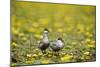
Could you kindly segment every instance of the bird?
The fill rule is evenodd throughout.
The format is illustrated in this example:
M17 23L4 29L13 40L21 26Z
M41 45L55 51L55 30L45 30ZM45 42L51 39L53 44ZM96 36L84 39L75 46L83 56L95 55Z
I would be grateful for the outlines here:
M44 54L46 49L48 48L50 43L49 44L48 33L49 31L46 27L43 32L43 37L40 42L39 44L39 48L42 52Z
M64 42L60 36L58 39L50 43L50 45L51 49L55 52L56 55L56 53L59 54L58 52L64 47Z

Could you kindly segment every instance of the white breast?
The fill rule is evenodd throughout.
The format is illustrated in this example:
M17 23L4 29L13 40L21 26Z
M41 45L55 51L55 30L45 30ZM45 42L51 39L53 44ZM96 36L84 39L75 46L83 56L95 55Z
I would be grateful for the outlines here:
M64 46L63 42L61 40L57 40L57 46L62 47Z
M49 43L48 36L46 34L43 38L43 43Z

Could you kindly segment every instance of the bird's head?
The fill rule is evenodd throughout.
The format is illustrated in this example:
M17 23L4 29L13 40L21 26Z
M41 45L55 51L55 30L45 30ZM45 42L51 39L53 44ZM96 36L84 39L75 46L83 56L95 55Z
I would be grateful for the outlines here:
M46 27L44 30L44 34L48 34L49 31Z
M62 38L60 37L57 39L61 41L64 42Z

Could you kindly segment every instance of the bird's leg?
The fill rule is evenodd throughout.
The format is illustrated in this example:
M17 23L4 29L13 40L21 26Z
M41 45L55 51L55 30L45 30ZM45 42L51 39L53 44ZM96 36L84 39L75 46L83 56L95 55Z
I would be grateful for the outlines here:
M45 54L46 54L46 51L43 50L42 53Z
M59 56L59 52L56 51L55 54L57 56Z

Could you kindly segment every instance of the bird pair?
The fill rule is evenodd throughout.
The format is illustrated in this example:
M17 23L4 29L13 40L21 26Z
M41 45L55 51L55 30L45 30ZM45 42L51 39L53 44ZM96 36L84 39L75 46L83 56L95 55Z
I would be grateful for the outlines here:
M50 45L50 47L54 52L58 52L60 50L64 47L64 43L62 39L63 38L58 38L58 39L52 42L50 42L48 36L48 31L49 33L48 29L44 29L43 33L43 37L40 42L39 44L39 48L44 54L45 52L45 51Z

